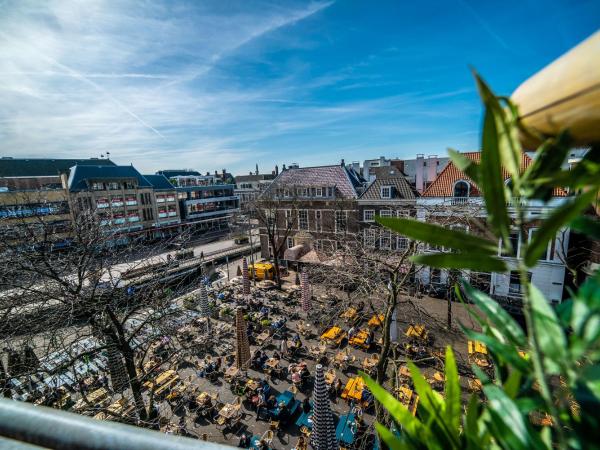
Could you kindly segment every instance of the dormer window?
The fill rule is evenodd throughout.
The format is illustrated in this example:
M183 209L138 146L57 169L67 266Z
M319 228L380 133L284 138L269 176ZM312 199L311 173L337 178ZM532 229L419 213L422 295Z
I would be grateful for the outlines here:
M463 180L461 180L456 182L454 186L453 195L454 197L465 198L469 197L470 191L470 187L469 183Z
M381 189L381 198L384 199L391 199L392 197L392 186L382 186Z

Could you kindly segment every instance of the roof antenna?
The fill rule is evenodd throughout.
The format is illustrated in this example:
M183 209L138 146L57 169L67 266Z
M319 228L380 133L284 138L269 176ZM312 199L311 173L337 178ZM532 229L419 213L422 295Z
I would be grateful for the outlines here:
M111 160L110 159L110 152L107 151L106 153L107 157L107 159Z
M104 154L101 154L100 157L102 160L104 158Z

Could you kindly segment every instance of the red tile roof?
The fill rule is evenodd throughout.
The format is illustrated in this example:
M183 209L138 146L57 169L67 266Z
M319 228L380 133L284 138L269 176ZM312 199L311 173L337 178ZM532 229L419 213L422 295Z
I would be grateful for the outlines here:
M475 184L465 173L458 169L451 160L428 188L423 192L422 197L452 197L454 194L454 185L457 181L462 180L468 181L470 185L470 197L477 197L481 196L481 192ZM461 154L479 164L481 157L481 152L466 152ZM523 153L521 159L521 171L524 171L533 161L527 154ZM560 188L556 188L552 194L557 197L563 197L567 195L565 191ZM509 173L502 167L502 173L505 181L509 178Z

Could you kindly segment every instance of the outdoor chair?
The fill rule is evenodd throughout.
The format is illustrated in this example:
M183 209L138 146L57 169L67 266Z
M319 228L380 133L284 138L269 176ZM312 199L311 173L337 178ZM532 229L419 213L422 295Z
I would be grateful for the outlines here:
M265 442L270 446L273 440L274 434L272 430L268 430L264 432L261 438L264 442Z

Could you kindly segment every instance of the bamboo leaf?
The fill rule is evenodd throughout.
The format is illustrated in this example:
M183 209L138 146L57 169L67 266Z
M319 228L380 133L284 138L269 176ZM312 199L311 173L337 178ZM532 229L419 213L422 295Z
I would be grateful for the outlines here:
M589 216L580 216L572 220L569 225L571 229L579 232L596 240L600 240L600 221L596 220L596 219Z
M490 256L466 253L435 253L431 254L416 255L409 258L414 262L432 267L454 269L469 269L481 271L496 272L503 272L507 271L505 262L501 259L496 257Z
M383 440L390 450L408 450L413 448L407 444L403 442L396 436L387 428L378 422L374 424L378 433L382 440Z
M507 214L505 185L502 170L502 161L501 149L507 146L501 145L502 133L498 126L501 121L498 114L504 114L497 103L497 101L485 83L475 74L481 96L485 106L484 122L482 136L480 174L481 183L479 187L482 189L488 215L488 220L492 229L497 237L501 237L504 243L508 242L510 222ZM518 165L515 170L513 158L504 156L510 165L509 172L516 181L518 177Z
M458 438L458 432L460 424L461 408L461 391L458 374L458 371L454 354L450 345L446 346L445 363L445 397L446 409L445 407L446 420L448 427L452 432L456 432L456 438Z
M521 327L508 313L500 304L479 290L475 289L463 280L462 285L466 295L484 313L487 318L498 330L501 334L505 335L512 344L523 348L527 343L527 339Z
M560 369L566 362L566 354L567 342L564 332L554 311L543 295L535 285L529 284L529 293L532 309L532 319L534 331L541 351L544 356L544 363L550 373L558 373Z
M474 161L466 157L458 151L452 149L448 149L448 153L452 161L457 168L468 176L475 184L479 185L480 179L480 172L478 164Z
M519 181L522 154L522 150L518 136L518 130L516 123L518 117L518 113L513 105L509 103L508 109L504 109L501 105L499 100L480 76L474 72L475 77L481 99L494 122L495 135L497 143L497 149L501 164L498 167L504 166L515 182Z
M396 218L387 218L376 216L376 222L385 227L397 233L408 237L412 239L435 245L448 247L458 250L477 252L492 255L497 253L497 243L457 230L448 229L441 226L410 219Z
M532 241L527 246L525 252L524 261L528 267L532 267L536 265L538 260L546 250L549 241L554 238L560 229L565 226L575 218L594 200L597 195L597 191L591 190L562 205L558 208L544 221L542 225L535 234Z
M492 424L496 427L497 431L495 434L497 438L503 440L506 447L513 449L521 448L526 449L532 448L531 438L524 418L516 404L497 386L492 384L483 385L483 389L488 399L489 410Z
M420 399L420 403L431 416L434 417L443 409L443 400L440 394L433 390L414 363L408 361L408 365L411 375L411 376L415 389L419 395Z
M424 435L427 431L421 422L411 414L407 408L370 377L362 372L359 372L373 396L381 403L397 423L403 426L406 432L413 436Z

